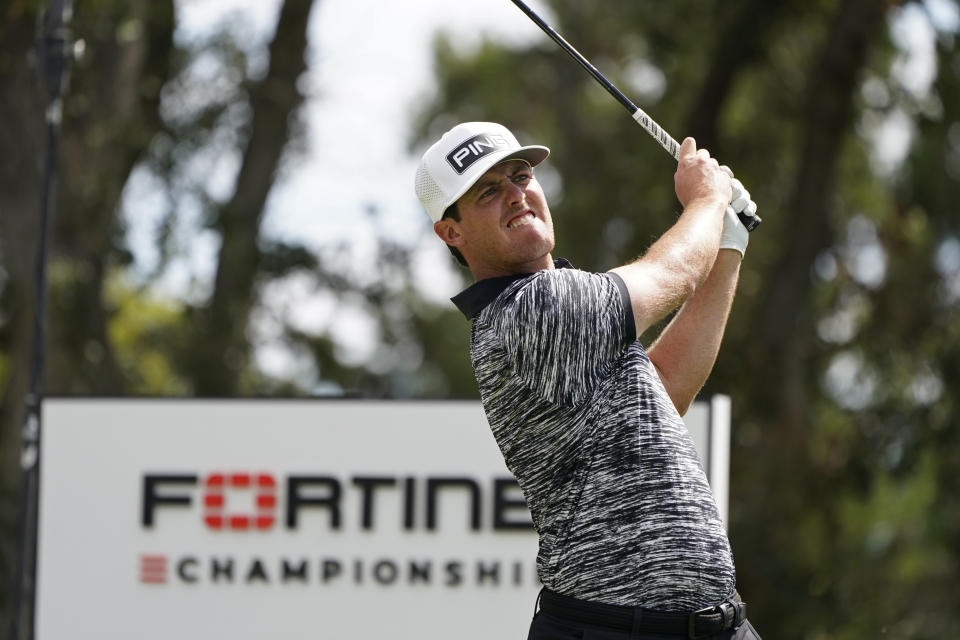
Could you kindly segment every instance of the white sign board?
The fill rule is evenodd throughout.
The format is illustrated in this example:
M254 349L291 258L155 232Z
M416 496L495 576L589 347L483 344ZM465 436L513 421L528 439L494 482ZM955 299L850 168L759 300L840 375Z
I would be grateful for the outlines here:
M524 638L539 588L535 567L537 541L518 487L505 467L479 403L336 400L143 400L51 399L44 403L38 555L36 638L40 640L93 637L103 640L202 638L313 640L319 638ZM720 448L707 427L718 411L697 404L688 416L702 453Z

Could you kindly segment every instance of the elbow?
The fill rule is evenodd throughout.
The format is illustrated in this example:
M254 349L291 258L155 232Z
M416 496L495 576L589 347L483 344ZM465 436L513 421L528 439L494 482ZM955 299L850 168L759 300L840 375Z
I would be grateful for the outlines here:
M678 413L681 417L685 417L685 416L693 402L695 398L694 397L691 397L680 400L676 398L671 398Z
M703 280L698 273L690 272L679 279L678 285L678 289L682 300L685 301L692 297L699 287Z
M684 417L696 399L699 389L695 390L688 389L680 390L675 388L671 389L667 389L670 398L679 415Z
M700 286L706 279L713 265L715 254L711 255L706 251L692 251L677 257L672 262L672 270L674 274L676 290L683 302L693 296Z
M681 417L685 416L695 399L703 384L691 386L690 381L681 377L672 377L670 371L660 366L656 360L660 354L651 353L650 358L656 372L667 394L678 413Z
M686 263L677 267L674 272L675 274L674 284L678 302L682 304L691 298L696 292L705 279L706 275L701 268L699 264L690 263Z
M672 403L681 417L685 415L689 409L695 397L695 393L691 395L687 390L682 388L670 377L668 372L655 361L656 354L651 354L651 362L666 392Z

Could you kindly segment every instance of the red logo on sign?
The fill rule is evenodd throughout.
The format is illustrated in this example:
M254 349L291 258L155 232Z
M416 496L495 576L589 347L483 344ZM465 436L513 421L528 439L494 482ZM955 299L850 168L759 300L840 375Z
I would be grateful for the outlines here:
M272 527L275 521L276 497L276 482L271 475L263 473L258 474L240 473L213 473L207 477L205 484L204 504L205 508L204 519L208 527L218 530L226 528L234 530L247 530L253 528L264 530ZM226 498L228 491L232 493L238 491L253 491L254 513L228 512L226 508Z
M166 556L160 555L147 555L145 554L140 556L140 582L147 583L162 584L166 583L167 565L167 560Z

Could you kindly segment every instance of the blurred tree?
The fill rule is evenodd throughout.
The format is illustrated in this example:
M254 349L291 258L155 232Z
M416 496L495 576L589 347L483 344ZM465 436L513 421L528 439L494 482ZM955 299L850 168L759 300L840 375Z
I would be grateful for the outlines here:
M258 255L254 249L261 211L288 134L288 121L302 100L296 82L304 67L307 18L314 0L287 0L282 6L265 78L248 83L249 131L242 170L234 197L217 212L219 228L227 237L221 255L224 277L218 279L211 302L198 309L172 309L190 322L170 318L157 324L157 308L128 305L121 310L150 311L155 331L144 333L122 323L129 318L110 305L104 290L109 274L129 263L120 212L121 196L133 169L156 140L171 131L161 104L172 83L181 79L186 52L174 50L174 2L77 2L71 29L87 53L75 63L62 126L61 175L50 265L50 329L45 388L51 394L121 394L144 389L149 382L167 391L196 390L227 393L237 388L235 367L224 367L223 353L242 362L245 356L244 328ZM0 117L19 124L3 147L23 153L3 153L0 190L2 257L6 278L3 289L4 320L0 336L8 362L0 422L3 426L2 520L4 532L0 566L10 576L12 526L15 503L18 439L14 437L21 420L30 355L33 267L36 245L44 108L31 52L39 2L7 4L1 28L5 47L0 62ZM167 354L143 350L150 336L159 336ZM185 374L157 358L185 361L191 373ZM187 127L192 132L204 126L205 111ZM0 607L6 607L9 581L4 579ZM212 357L206 347L220 350L211 367L201 368ZM117 357L116 346L127 350ZM201 354L199 362L186 357ZM210 318L223 324L213 328Z
M131 169L160 124L157 108L161 87L167 78L173 31L173 2L99 2L95 11L85 11L82 2L72 25L78 41L86 43L88 54L75 64L70 95L64 113L60 162L72 168L61 172L52 246L55 257L49 268L52 298L50 332L47 388L54 392L108 393L117 391L120 380L107 334L107 313L101 302L104 278L111 265L123 264L126 258L118 246L120 231L115 215L118 199ZM32 323L34 270L38 233L45 105L33 48L40 2L12 2L0 7L0 39L5 43L0 56L0 121L4 122L0 174L0 257L6 278L1 283L0 344L9 361L0 404L0 564L0 611L7 609L12 561L20 428L28 380Z
M242 161L233 194L227 202L210 210L211 226L219 232L221 243L213 292L208 303L193 310L190 326L189 348L182 353L182 366L194 378L194 391L201 395L230 396L242 390L241 375L248 368L249 348L247 321L254 299L256 280L262 259L258 241L264 206L290 133L290 123L304 99L296 83L306 68L307 23L314 0L286 0L282 6L275 34L269 48L269 65L266 76L248 86L249 122L241 129L245 140Z
M73 61L62 130L59 185L49 268L48 336L45 392L54 395L301 395L313 392L398 397L445 397L470 395L474 380L461 357L466 345L463 320L451 325L456 311L438 308L426 298L413 273L415 250L375 233L375 274L345 246L316 250L261 238L260 228L268 195L284 169L300 152L309 18L315 0L282 1L272 39L260 49L230 22L206 38L177 39L174 1L76 1L72 26L81 56ZM33 51L35 28L43 3L30 0L0 6L0 122L18 124L0 127L0 386L0 620L8 620L17 499L19 439L30 363L35 255L43 152L43 97ZM357 313L369 318L377 349L360 357L343 346L333 327L303 328L272 308L271 295L284 301L298 282L333 299L335 319ZM157 293L156 280L195 249L198 237L217 245L212 282L196 282L178 298ZM142 216L156 218L158 259L150 274L133 269L126 224ZM305 363L302 376L275 378L263 371L252 354L263 344L266 325L273 339Z

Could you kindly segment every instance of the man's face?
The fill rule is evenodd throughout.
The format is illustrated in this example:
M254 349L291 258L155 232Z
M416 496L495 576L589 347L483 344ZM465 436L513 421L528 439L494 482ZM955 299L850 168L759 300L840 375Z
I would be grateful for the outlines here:
M446 236L438 228L438 233L445 241L458 246L477 278L535 271L546 267L555 244L552 220L545 196L529 164L521 160L513 160L496 165L486 172L456 203L461 221L447 220L440 222L452 223L455 236L453 243L448 230Z

